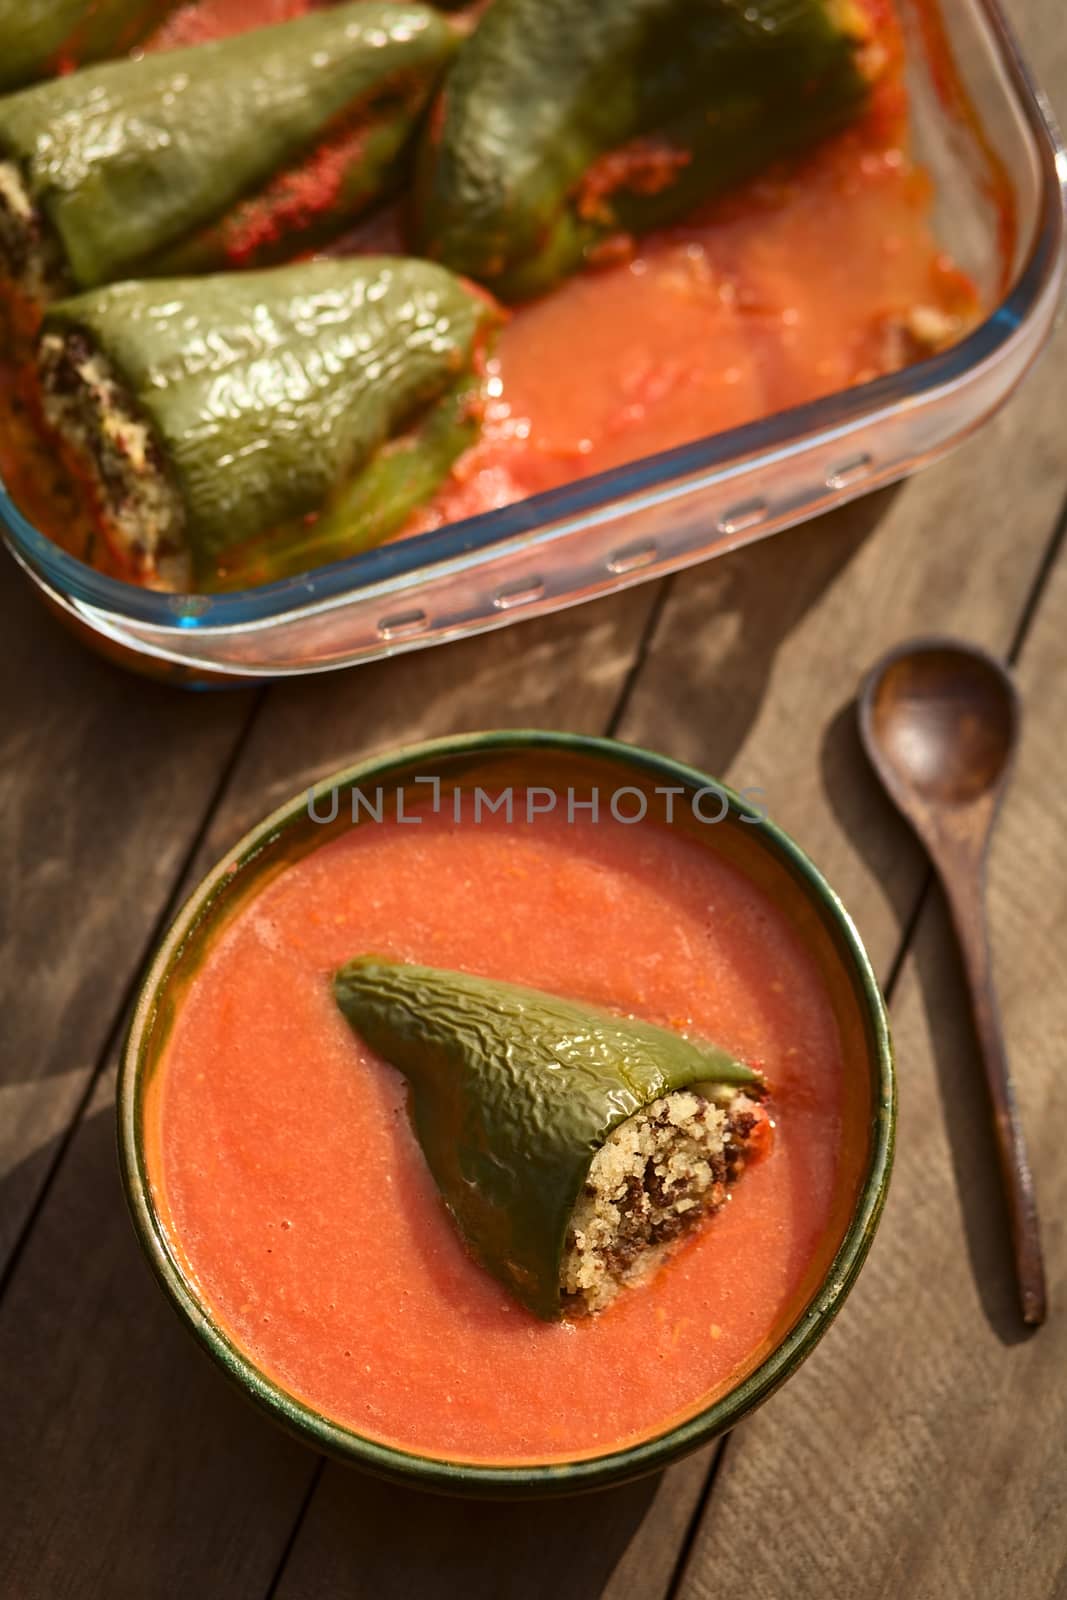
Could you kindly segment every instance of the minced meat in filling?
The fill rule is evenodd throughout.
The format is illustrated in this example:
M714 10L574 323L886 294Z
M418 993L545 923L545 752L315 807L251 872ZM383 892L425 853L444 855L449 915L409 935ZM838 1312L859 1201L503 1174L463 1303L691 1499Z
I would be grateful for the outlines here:
M664 1250L727 1201L730 1186L743 1170L756 1128L767 1120L760 1103L737 1091L716 1101L694 1090L681 1090L660 1098L616 1128L594 1158L569 1230L561 1274L561 1295L568 1316L603 1310L623 1285L646 1274L659 1264Z
M166 475L159 446L150 425L136 408L107 359L77 329L63 335L47 334L41 342L39 362L45 419L87 471L94 484L107 524L125 553L145 576L157 573L164 562L173 566L182 553L184 516L181 500Z
M13 162L0 160L0 274L7 279L27 298L38 302L50 300L66 290L58 246L45 221L31 199L18 168Z

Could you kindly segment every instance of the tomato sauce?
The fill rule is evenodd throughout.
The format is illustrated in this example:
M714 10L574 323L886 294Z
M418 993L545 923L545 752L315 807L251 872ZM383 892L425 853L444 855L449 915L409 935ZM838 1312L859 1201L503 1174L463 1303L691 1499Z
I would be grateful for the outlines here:
M502 334L491 372L489 419L481 442L462 460L438 499L412 520L407 532L422 531L735 427L871 380L931 353L914 330L937 325L946 344L964 335L981 312L976 287L938 246L931 230L932 186L910 155L900 29L888 0L864 0L886 59L870 108L857 123L801 160L780 166L672 228L640 240L629 258L592 268L515 313ZM1007 211L1002 211L1005 248L1011 245Z
M186 993L148 1094L146 1148L155 1197L184 1270L229 1336L275 1381L341 1425L419 1453L468 1460L515 1462L596 1454L656 1433L735 1383L792 1321L838 1245L867 1142L862 1096L845 1093L845 1063L834 1017L813 962L778 909L731 866L663 824L485 818L479 824L426 814L419 825L365 824L319 848L266 885L219 935ZM731 1200L649 1282L628 1289L601 1315L574 1324L538 1322L467 1254L442 1204L408 1120L404 1080L355 1038L331 999L330 974L350 957L369 951L539 986L713 1038L766 1072L776 1127L770 1152L741 1176Z

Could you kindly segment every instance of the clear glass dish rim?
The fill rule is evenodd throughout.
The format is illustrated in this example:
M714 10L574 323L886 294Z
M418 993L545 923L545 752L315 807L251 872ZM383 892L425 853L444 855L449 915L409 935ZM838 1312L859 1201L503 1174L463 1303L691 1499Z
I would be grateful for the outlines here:
M97 572L63 550L22 515L0 478L0 521L16 555L64 597L113 616L167 631L254 630L355 600L405 593L421 580L487 564L493 552L549 534L553 540L642 505L654 506L694 486L691 481L744 465L749 471L829 442L906 405L925 404L959 386L1011 344L1063 262L1067 205L1067 154L1049 107L1028 69L998 0L975 0L1000 47L1000 55L1037 148L1043 178L1038 230L1014 286L984 321L959 344L910 368L473 517L329 564L304 575L230 594L174 595L140 588Z

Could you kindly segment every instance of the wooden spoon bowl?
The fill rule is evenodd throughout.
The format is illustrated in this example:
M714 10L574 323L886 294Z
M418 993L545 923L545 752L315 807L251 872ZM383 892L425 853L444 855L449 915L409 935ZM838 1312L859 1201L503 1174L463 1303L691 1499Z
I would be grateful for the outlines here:
M944 639L911 644L884 659L864 694L865 741L878 750L880 771L927 802L955 807L970 804L1004 787L1017 740L1020 717L1018 697L1014 684L999 662L980 651Z

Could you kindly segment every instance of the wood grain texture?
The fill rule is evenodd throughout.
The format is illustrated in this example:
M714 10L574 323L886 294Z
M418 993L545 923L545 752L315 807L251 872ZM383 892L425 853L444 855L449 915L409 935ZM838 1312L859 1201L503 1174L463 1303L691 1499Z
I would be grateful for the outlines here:
M194 697L134 678L88 654L44 612L6 558L0 589L0 636L4 643L5 704L0 723L0 814L5 819L0 854L0 1014L4 1019L4 1049L0 1060L0 1273L35 1201L60 1139L85 1093L148 937L161 914L232 748L255 702L250 692Z
M987 1600L1040 1600L1067 1592L1067 1482L1062 1465L1067 1423L1067 1171L1061 1155L1067 1119L1067 990L1062 977L1067 949L1067 751L1061 728L1067 670L1067 560L1061 557L1023 652L1020 676L1026 707L1021 758L995 838L990 871L990 913L1006 1035L1034 1166L1049 1276L1051 1320L1029 1336L1020 1325L986 1096L946 910L936 894L925 907L892 1009L901 1080L901 1113L897 1163L886 1216L868 1266L838 1325L789 1388L731 1439L681 1592L685 1600L709 1600L739 1585L770 1600L863 1595L939 1600L980 1593ZM760 1540L739 1549L732 1530L756 1496L761 1507Z
M196 1348L148 1274L127 1218L116 1167L112 1072L104 1077L65 1157L5 1297L0 1325L0 1364L8 1394L0 1439L0 1478L5 1486L4 1534L0 1542L0 1594L15 1600L145 1600L149 1596L204 1596L214 1600L265 1595L293 1518L314 1473L315 1459L258 1416Z
M197 864L202 871L265 813L312 782L371 753L453 733L492 727L562 727L573 731L602 732L613 715L657 602L658 588L650 585L566 614L562 614L488 636L323 677L292 680L275 685L242 753L240 765L218 806Z
M335 1467L328 1469L272 1600L406 1600L410 1597L490 1597L494 1600L594 1600L650 1600L667 1592L686 1532L701 1495L712 1452L707 1450L663 1474L607 1492L529 1506L451 1502L441 1498L396 1491Z

